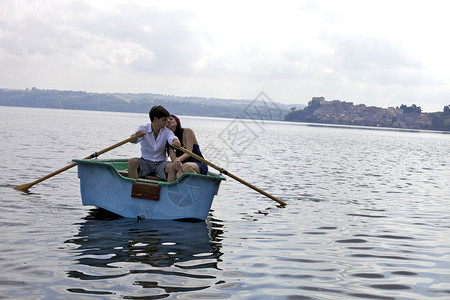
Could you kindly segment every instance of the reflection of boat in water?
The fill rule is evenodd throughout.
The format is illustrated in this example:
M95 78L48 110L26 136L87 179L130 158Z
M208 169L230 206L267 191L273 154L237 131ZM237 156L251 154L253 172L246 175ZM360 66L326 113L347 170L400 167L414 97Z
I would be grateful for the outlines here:
M125 217L153 219L174 219L193 218L204 220L208 215L214 196L218 193L219 185L225 178L221 175L210 172L206 175L185 173L175 181L170 183L153 178L141 178L137 180L128 177L128 159L95 160L89 159L74 160L78 166L78 174L83 205L94 205Z
M219 270L217 265L220 260L220 236L222 232L214 227L212 218L202 222L184 222L169 220L159 220L145 221L127 218L101 219L98 216L99 209L93 210L95 218L89 217L81 226L77 235L65 242L78 246L73 250L76 263L70 264L68 272L69 277L82 279L76 283L83 289L77 288L71 289L72 292L83 293L99 293L97 286L86 282L98 281L103 286L127 284L131 281L135 285L147 288L150 281L152 288L162 288L167 291L167 287L160 287L158 283L163 281L165 285L172 280L174 285L178 285L180 280L184 282L183 287L190 286L193 290L206 288L213 284L216 278L214 274ZM117 279L122 277L127 277L126 282ZM180 279L173 281L173 275ZM169 289L182 289L176 286ZM114 295L121 292L115 290ZM87 283L90 291L85 288Z

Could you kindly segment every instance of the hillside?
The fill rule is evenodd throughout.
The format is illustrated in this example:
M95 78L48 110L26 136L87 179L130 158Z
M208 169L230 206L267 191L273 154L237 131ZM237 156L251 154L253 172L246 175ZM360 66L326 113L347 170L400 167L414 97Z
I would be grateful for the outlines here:
M276 120L283 120L292 105L288 105L272 102L263 92L253 100L241 100L194 97L184 97L169 95L165 95L146 93L90 93L77 91L42 90L33 88L24 90L16 90L0 89L0 105L5 106L31 107L65 109L108 111L122 112L145 113L154 105L162 105L174 114L197 116L238 118L252 118ZM266 113L258 113L263 111Z

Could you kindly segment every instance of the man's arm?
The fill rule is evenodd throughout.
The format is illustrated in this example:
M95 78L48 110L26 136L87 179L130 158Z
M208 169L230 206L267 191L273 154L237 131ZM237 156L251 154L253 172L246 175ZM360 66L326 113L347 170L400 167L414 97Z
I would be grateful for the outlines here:
M170 145L176 147L181 147L181 144L179 140L175 135L173 131L167 128L165 128L165 129L167 133L167 141L169 144Z
M147 134L147 133L142 130L139 131L132 135L130 136L134 136L136 137L131 140L130 139L130 143L137 143L141 137Z
M176 148L177 148L181 147L180 140L179 142L178 138L175 138L171 144L171 146L172 146Z

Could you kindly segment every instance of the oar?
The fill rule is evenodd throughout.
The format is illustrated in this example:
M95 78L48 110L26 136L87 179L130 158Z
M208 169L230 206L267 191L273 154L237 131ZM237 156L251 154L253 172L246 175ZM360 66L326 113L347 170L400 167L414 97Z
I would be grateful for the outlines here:
M58 170L43 177L30 183L25 184L14 187L14 189L19 190L26 192L31 187L36 184L56 175L73 167L78 164L75 162L71 164L70 164L65 167ZM94 153L89 156L88 156L83 159L87 159L94 158L102 154L120 146L127 143L132 140L136 138L136 135L133 135L133 136L109 147Z
M277 202L283 206L284 206L288 205L283 201L273 196L262 190L247 182L225 170L208 161L203 158L184 148L180 147L175 147L175 148L180 150L200 161L203 162L208 165L226 175L251 188L256 191Z

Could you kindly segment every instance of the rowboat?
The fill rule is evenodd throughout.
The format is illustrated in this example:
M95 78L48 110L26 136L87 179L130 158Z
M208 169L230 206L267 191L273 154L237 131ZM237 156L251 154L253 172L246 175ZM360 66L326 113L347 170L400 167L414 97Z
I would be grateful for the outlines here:
M128 159L82 159L73 161L78 165L78 177L80 181L82 204L88 206L95 206L110 211L123 217L166 220L187 219L196 219L205 220L208 215L214 197L217 193L221 182L225 177L220 174L210 172L206 175L186 173L173 182L162 181L155 177L148 176L144 178L134 179L128 177Z

